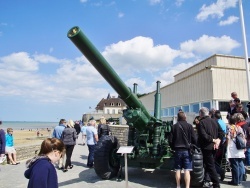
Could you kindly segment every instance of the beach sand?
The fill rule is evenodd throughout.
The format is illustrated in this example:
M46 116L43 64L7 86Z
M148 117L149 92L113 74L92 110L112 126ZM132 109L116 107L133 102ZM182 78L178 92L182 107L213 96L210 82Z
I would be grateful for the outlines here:
M40 129L39 132L40 133L38 137L37 134L37 130L35 129L31 130L33 131L25 130L14 130L13 134L14 138L14 147L17 146L19 146L31 144L39 144L46 138L50 137L52 131L49 132L45 129Z

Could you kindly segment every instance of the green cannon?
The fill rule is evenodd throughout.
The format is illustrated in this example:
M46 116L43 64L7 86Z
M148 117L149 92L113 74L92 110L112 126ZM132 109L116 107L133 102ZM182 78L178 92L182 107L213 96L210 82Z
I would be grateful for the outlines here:
M125 85L118 75L101 54L77 26L69 29L67 36L85 56L89 61L120 96L122 100L126 103L127 107L123 112L123 116L127 122L129 127L128 138L128 146L134 146L133 153L128 155L128 166L146 168L164 168L173 169L172 153L169 144L168 139L173 121L166 122L161 120L161 104L160 85L160 81L157 81L155 97L154 116L150 115L147 110L138 98L136 94L137 90L137 84L134 84L133 93L130 88ZM117 137L112 136L103 136L98 142L96 147L94 163L95 165L95 171L100 178L105 179L109 179L118 175L121 170L123 158L122 156L116 153L119 148Z

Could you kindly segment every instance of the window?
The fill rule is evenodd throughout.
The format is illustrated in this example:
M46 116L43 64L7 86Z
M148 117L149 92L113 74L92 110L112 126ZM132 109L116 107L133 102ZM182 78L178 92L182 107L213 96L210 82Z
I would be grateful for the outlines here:
M164 108L166 109L163 109L163 116L168 116L169 115L168 112L168 108Z
M110 106L114 106L114 103L110 103Z
M185 105L187 106L182 106L183 113L184 112L189 112L189 105Z
M198 113L199 111L199 103L193 103L195 104L191 104L191 105L190 108L191 106L190 112L193 112Z
M169 116L174 116L174 108L173 107L169 109Z
M115 109L112 109L112 114L115 114Z
M222 111L227 111L229 107L229 102L222 101L220 102L219 103L219 110Z
M110 110L108 108L107 110L107 114L110 114Z
M210 102L203 102L205 103L201 103L201 107L205 107L209 109L210 111L211 107Z
M180 105L179 107L175 107L175 113L173 114L177 115L179 111L179 109L181 109Z

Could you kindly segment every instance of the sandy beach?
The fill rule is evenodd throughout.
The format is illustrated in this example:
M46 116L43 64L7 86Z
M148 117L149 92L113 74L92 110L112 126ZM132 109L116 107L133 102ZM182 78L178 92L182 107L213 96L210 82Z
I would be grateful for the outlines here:
M51 136L51 132L53 131L48 132L46 129L39 129L39 137L37 134L37 129L32 129L34 130L14 130L13 134L14 138L14 146L20 146L30 144L37 144L41 143L44 139Z

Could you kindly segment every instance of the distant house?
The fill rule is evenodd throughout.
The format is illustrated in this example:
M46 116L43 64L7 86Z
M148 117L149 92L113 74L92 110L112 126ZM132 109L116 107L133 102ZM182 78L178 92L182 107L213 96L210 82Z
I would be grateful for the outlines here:
M107 120L111 118L114 119L118 119L122 116L122 112L125 108L126 110L126 105L124 101L118 96L118 97L113 96L111 97L109 93L106 99L104 98L98 103L95 109L96 111L84 114L83 115L82 119L85 123L86 122L93 116L95 120L99 120L101 116L104 116Z
M95 109L98 111L103 111L103 114L117 114L121 113L123 109L126 109L126 105L124 101L120 98L119 99L119 95L117 98L113 96L112 98L110 95L109 93L106 99L103 98L97 105Z

